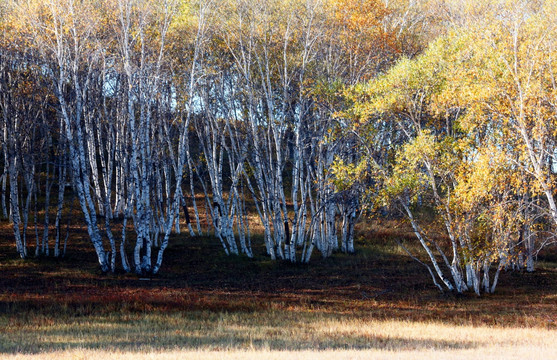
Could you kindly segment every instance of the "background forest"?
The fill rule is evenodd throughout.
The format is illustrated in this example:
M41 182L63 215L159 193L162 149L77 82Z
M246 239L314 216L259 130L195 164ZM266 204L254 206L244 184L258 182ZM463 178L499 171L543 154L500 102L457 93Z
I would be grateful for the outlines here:
M159 273L172 233L186 232L190 236L215 235L227 255L254 256L254 246L261 245L270 259L307 263L316 253L325 258L338 251L354 253L355 224L362 218L403 219L411 226L413 246L400 245L412 258L420 262L440 291L493 293L502 270L515 269L534 271L536 256L555 242L557 219L556 191L557 87L557 1L248 0L19 0L0 0L0 192L0 216L11 222L15 249L21 258L65 255L72 214L79 214L103 272Z

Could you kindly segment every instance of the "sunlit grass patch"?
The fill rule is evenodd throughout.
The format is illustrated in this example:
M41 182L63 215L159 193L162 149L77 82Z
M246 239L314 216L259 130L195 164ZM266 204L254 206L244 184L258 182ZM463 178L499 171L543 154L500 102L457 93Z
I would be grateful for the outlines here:
M194 360L258 360L262 359L269 360L292 360L296 359L311 360L397 360L401 359L426 360L436 359L451 360L457 359L461 360L465 359L500 360L551 359L555 349L531 347L524 347L486 348L467 350L437 350L431 349L407 351L369 350L336 350L314 351L288 351L254 350L240 351L236 350L222 351L194 351L180 350L149 352L125 352L117 351L113 352L77 349L38 355L9 355L4 358L11 360L22 359L29 360L34 359L57 360L85 360L104 359L127 360L179 360L183 359Z
M409 358L426 358L430 356L448 356L442 358L471 358L475 356L514 359L516 354L524 354L528 358L532 358L528 351L536 350L536 356L557 354L557 331L534 327L456 326L435 322L426 322L387 320L376 320L371 318L310 312L263 311L243 313L190 312L186 313L91 316L76 318L55 319L51 317L39 317L23 324L17 320L2 318L2 327L6 330L0 337L0 352L3 358L34 358L55 359L92 359L104 356L116 359L136 358L141 359L208 358L249 358L263 357L271 359L282 357L286 359L313 358L358 359L370 356L388 359Z

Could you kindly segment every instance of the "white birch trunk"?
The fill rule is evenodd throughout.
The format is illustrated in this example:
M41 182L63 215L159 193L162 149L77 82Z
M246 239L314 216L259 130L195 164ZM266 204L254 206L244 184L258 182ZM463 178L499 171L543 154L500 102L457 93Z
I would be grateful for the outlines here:
M65 160L59 159L58 164L58 190L57 205L55 221L56 236L55 240L54 251L54 255L57 259L60 255L60 248L61 224L62 212L64 201L64 195L66 184L66 165L67 163L65 154L59 156Z
M455 286L445 277L434 255L421 233L421 231L414 218L409 208L403 200L400 201L409 219L413 229L414 233L418 239L420 243L426 252L434 268L437 275L440 279L450 291L455 290ZM457 287L457 292L461 292Z
M44 212L43 233L42 244L43 242L43 252L47 256L49 256L49 245L48 241L49 239L49 235L50 215L49 217L50 209L50 197L51 191L54 181L50 178L49 167L47 163L46 169L47 169L46 173L45 196ZM52 146L50 142L49 147Z
M1 202L2 212L3 218L8 218L8 213L6 203L6 188L8 180L8 151L7 146L8 142L7 133L7 116L4 116L5 120L3 126L3 147L2 145L3 150L4 166L2 176L0 177L1 187Z
M18 183L17 160L14 158L12 158L9 164L10 192L10 207L11 217L15 240L16 245L16 249L20 258L26 258L26 250L23 243L20 231L20 221L19 198Z

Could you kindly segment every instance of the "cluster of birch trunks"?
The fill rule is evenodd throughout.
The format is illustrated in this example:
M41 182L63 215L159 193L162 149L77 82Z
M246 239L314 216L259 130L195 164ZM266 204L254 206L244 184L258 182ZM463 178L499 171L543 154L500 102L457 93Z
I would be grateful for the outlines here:
M256 255L253 249L263 245L269 258L306 263L317 252L326 258L336 251L354 252L354 227L364 207L406 219L422 255L414 256L415 247L399 246L425 265L440 290L493 292L502 268L523 268L533 272L535 256L544 247L555 242L556 205L555 76L555 0L540 3L473 0L468 9L459 1L295 0L0 0L0 216L11 221L18 256L63 256L68 241L71 215L79 212L103 272L121 270L142 274L159 272L173 233L215 236L226 254Z
M252 239L256 225L270 258L308 263L315 248L325 257L338 250L354 252L354 225L359 213L357 190L338 191L330 181L327 170L336 157L354 157L353 143L349 139L328 137L329 130L339 125L330 112L317 101L310 88L319 79L346 78L373 65L365 53L356 66L349 63L328 24L321 2L292 2L292 8L284 8L284 2L174 1L60 1L14 2L3 9L5 17L22 22L15 29L9 20L4 25L11 38L4 38L0 55L1 120L2 140L1 215L12 221L17 251L23 259L34 245L35 255L64 254L69 232L64 230L64 219L77 204L103 271L115 271L119 265L127 272L158 273L172 232L187 231L192 237L210 232L220 240L225 253L253 256ZM210 226L203 228L201 218L206 219Z

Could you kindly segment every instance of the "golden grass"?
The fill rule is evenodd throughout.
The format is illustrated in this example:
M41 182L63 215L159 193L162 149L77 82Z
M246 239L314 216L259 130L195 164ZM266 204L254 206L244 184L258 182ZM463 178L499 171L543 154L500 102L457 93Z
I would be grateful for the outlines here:
M379 350L302 351L183 351L177 350L173 351L153 352L144 353L140 352L118 352L94 351L81 349L37 355L15 355L0 358L8 360L30 360L34 359L57 360L92 360L97 359L136 360L211 360L215 359L236 360L288 360L292 359L315 360L392 360L405 359L424 360L441 359L445 360L462 359L474 359L490 360L503 359L507 360L550 359L555 359L555 347L550 349L531 347L507 347L503 348L484 348L471 350L455 351L422 350L416 351L404 351L398 352Z
M540 328L476 326L452 326L435 322L418 322L387 320L361 319L348 316L331 316L310 313L278 312L219 314L202 312L191 314L159 314L128 316L127 320L115 317L98 317L86 319L68 319L53 324L45 319L34 319L28 325L4 324L9 326L1 336L3 350L0 354L1 359L162 359L394 359L551 359L557 357L557 331ZM21 348L6 352L5 344L12 341L20 342Z
M554 358L557 354L557 331L538 327L456 326L435 322L384 320L347 315L286 311L261 311L244 313L185 312L167 314L149 314L72 317L63 319L45 316L1 317L0 358L5 359L200 359L299 359L393 359L470 358L495 359Z

